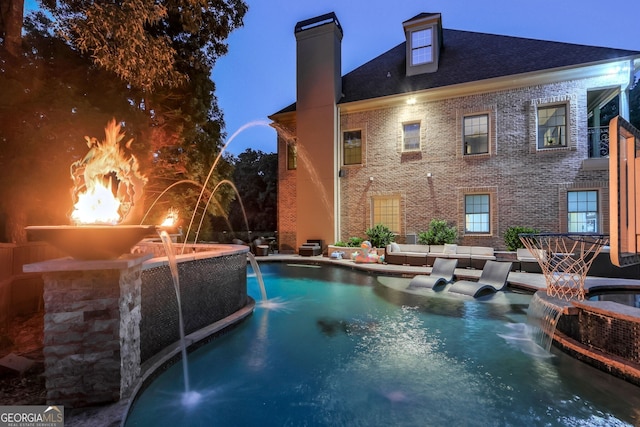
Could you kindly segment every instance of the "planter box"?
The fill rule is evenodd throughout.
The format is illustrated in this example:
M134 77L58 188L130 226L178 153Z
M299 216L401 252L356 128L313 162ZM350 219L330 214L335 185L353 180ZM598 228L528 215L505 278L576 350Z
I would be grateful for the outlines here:
M330 258L333 252L344 252L343 259L352 259L352 255L353 253L362 251L362 248L358 247L345 247L332 245L328 245L328 255ZM385 254L385 248L377 248L377 253L380 257Z

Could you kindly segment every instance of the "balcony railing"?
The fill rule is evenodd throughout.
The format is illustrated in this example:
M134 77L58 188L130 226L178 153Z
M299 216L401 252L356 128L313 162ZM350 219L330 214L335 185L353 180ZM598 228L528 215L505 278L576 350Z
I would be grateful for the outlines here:
M589 156L590 158L609 157L609 126L604 126L602 127L592 127L588 128Z

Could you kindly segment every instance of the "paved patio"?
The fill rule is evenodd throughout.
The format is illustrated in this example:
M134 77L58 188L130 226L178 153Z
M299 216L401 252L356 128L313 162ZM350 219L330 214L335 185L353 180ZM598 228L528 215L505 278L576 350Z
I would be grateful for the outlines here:
M295 254L288 255L284 254L269 254L271 255L255 258L260 262L268 262L317 263L337 265L374 273L407 277L412 277L419 274L427 274L431 273L431 267L420 267L405 265L379 264L364 264L345 259L339 260L329 258L325 256L312 256L308 257ZM533 292L546 289L546 281L543 274L513 271L508 276L508 283L511 287L528 290ZM586 277L585 282L585 290L605 289L609 288L622 289L640 289L640 280L629 279L594 277ZM473 269L455 269L456 280L477 280L481 274L481 270Z

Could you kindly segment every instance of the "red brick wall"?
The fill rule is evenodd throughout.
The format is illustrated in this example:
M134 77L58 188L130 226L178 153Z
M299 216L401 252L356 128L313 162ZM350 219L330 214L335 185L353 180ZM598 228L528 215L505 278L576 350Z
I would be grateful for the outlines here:
M459 228L460 244L489 246L504 250L503 234L509 226L531 226L546 232L567 232L566 191L573 188L598 189L600 200L600 231L608 234L608 170L588 170L583 167L583 160L588 158L587 133L587 89L602 87L609 82L593 79L530 87L402 106L343 114L341 118L341 129L363 129L363 165L343 166L344 176L340 179L341 202L341 239L345 240L352 236L364 236L364 231L371 226L371 197L378 195L400 195L402 202L402 234L424 232L432 218L446 219ZM563 101L568 107L568 147L540 152L536 147L536 105ZM464 115L488 111L490 115L490 155L464 156L462 152L462 119ZM491 209L491 233L487 235L464 234L464 194L490 193ZM402 122L421 121L421 151L402 153Z
M296 170L287 170L287 144L292 144L296 142L289 136L279 131L278 142L278 240L279 250L283 253L291 253L296 251L296 202Z

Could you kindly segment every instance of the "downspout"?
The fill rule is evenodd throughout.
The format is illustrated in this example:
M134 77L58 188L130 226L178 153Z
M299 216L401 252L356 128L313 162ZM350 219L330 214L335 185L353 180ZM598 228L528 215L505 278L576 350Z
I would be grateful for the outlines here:
M629 71L628 80L625 85L621 86L620 116L628 121L630 118L630 91L635 81L635 74L637 70L634 66L634 60L630 58L629 63Z
M341 124L340 120L341 114L340 106L336 104L335 112L336 116L334 119L335 127L334 142L335 146L334 155L334 210L335 208L334 215L335 220L334 223L334 242L331 242L332 244L340 239L341 233L341 181L340 183L341 157L342 153L341 146Z

